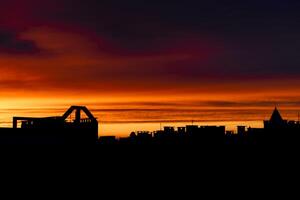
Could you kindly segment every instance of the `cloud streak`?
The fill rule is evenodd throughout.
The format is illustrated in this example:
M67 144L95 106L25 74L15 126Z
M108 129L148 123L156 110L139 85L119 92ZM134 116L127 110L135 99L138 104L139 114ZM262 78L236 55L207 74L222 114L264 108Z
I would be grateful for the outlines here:
M1 30L1 26L0 29L0 54L6 54L23 55L25 54L30 55L39 53L42 50L38 48L37 44L33 40L29 40L23 39L18 37L17 33L16 33L12 31L5 30Z

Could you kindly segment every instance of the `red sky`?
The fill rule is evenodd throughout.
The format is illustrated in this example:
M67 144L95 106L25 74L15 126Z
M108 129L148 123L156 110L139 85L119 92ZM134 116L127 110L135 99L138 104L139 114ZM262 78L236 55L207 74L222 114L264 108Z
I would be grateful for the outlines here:
M300 102L299 57L300 41L299 36L300 30L296 23L300 16L296 8L300 5L295 1L271 1L246 3L232 2L227 4L221 1L214 3L201 3L201 1L175 1L171 3L128 1L99 2L95 0L81 1L63 0L59 1L49 0L9 0L1 2L0 11L0 108L64 105L80 103L95 105L103 104L110 108L114 108L111 103L122 103L124 109L131 103L144 108L152 108L148 103L157 104L163 109L167 103L186 103L185 107L192 108L196 101L197 106L220 109L225 107L230 109L247 108L272 108L275 104L285 108L299 108Z

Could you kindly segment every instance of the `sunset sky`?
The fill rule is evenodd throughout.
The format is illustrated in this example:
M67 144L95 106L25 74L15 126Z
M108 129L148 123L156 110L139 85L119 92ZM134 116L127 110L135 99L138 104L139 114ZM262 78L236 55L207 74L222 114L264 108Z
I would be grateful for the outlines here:
M59 108L74 104L86 104L93 109L130 111L135 110L162 110L183 109L188 113L192 110L244 110L242 115L235 115L237 119L248 114L247 120L255 120L267 116L276 104L284 111L292 110L290 116L295 118L300 107L300 2L296 0L254 0L248 1L234 0L184 1L174 0L170 1L112 0L108 1L88 0L1 0L0 10L0 109L41 108ZM207 119L202 115L184 118L177 117L179 121L191 118ZM105 117L104 121L115 121L99 111L99 117ZM174 120L167 117L161 119L158 115L148 120ZM217 120L227 120L227 115L220 113ZM144 112L142 119L147 122L147 117ZM140 116L130 117L132 121ZM258 114L252 118L254 112Z

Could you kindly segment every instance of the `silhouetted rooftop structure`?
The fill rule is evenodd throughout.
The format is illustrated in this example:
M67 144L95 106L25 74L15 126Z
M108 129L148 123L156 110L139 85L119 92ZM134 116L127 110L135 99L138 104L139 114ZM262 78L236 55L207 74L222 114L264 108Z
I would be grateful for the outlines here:
M276 106L275 108L270 119L270 122L273 123L282 123L284 121L278 109L277 108Z
M284 128L287 127L288 123L288 121L283 119L278 109L277 108L276 106L273 112L269 121L264 121L264 125L265 129L272 129L276 128L276 129L280 128Z
M16 143L25 144L29 143L40 144L48 143L51 144L96 144L98 137L98 121L86 107L82 106L71 106L64 115L60 116L52 117L39 118L25 117L13 117L13 128L0 129L0 143L4 143L12 144ZM75 113L75 119L70 121L68 119L74 111ZM82 113L84 113L88 118L82 118ZM21 123L21 127L18 127L19 122Z
M246 132L246 126L238 126L238 128L236 129L238 129L237 133L240 135L244 135Z

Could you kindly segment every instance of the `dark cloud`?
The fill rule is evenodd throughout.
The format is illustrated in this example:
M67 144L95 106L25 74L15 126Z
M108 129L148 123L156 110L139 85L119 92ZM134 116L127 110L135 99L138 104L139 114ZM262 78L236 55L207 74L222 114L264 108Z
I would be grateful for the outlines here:
M119 0L101 1L95 0L47 0L43 1L33 0L21 1L26 3L19 5L17 0L11 0L8 8L19 8L9 12L17 15L17 19L11 18L6 23L12 23L23 28L30 28L43 26L80 32L84 37L89 38L98 44L98 52L112 56L125 56L135 58L142 56L148 56L159 55L164 56L175 54L176 56L187 55L187 59L169 61L158 67L152 62L153 70L146 66L132 68L134 73L127 69L129 73L119 72L125 75L130 74L141 77L140 75L154 75L148 71L155 71L161 74L178 78L189 79L198 79L202 76L219 78L238 75L243 76L267 76L280 75L284 76L300 74L300 59L298 55L300 48L300 12L300 2L295 0L255 0L249 1L231 0L227 1L221 0L212 0L208 1L194 0L180 1L182 0L164 1L148 0L144 1L132 0L125 1ZM0 52L27 53L36 53L38 49L33 41L19 40L15 34L4 34L0 32L1 39L0 44ZM97 67L93 67L91 74L97 77ZM203 55L209 51L209 59L202 59ZM111 70L113 74L119 73ZM136 62L131 65L136 66Z
M0 53L3 54L35 54L40 52L40 49L39 49L34 41L26 40L18 38L17 33L15 33L11 31L1 30L0 28Z
M127 43L127 40L132 40L136 42L143 41L150 41L159 37L169 37L173 35L180 35L188 32L205 33L210 35L235 37L242 34L251 35L254 33L274 33L274 31L292 30L298 29L297 22L300 17L298 13L300 3L295 1L272 1L268 0L260 1L256 0L252 1L179 1L166 2L156 1L115 1L103 2L92 0L83 2L76 0L69 4L65 11L61 13L58 17L65 21L98 31L98 32L121 42Z
M178 41L196 39L215 41L210 48L216 48L219 41L223 54L217 54L211 62L205 63L201 60L186 60L179 64L170 62L168 73L189 74L192 70L192 77L201 74L230 74L234 73L259 75L288 74L300 73L300 60L298 54L300 47L300 29L299 25L300 19L300 2L293 0L282 0L222 1L218 0L206 1L174 1L170 2L152 1L101 1L91 0L83 2L78 0L72 1L64 0L65 10L55 16L66 23L96 32L100 36L119 48L109 52L113 54L134 55L154 53L158 54L165 53L162 49L168 47L173 48ZM203 44L207 48L207 44L197 43L199 49L189 49L182 46L176 47L189 54L200 55L204 52L199 50Z

